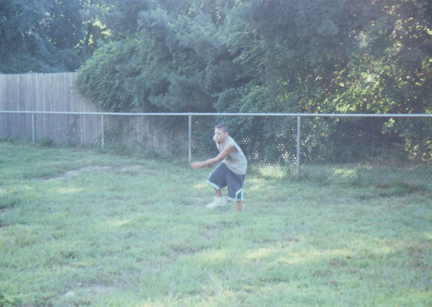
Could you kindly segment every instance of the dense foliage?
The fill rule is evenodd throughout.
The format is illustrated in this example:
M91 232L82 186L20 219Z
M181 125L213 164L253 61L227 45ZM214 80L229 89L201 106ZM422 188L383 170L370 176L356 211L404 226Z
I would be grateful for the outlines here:
M0 0L0 73L54 72L74 71L81 67L85 60L89 58L100 43L106 41L112 30L105 27L101 22L108 11L108 7L100 1L92 0Z
M432 3L427 0L193 0L42 0L0 0L0 72L76 70L80 66L79 89L102 109L111 111L178 112L295 112L320 113L432 113ZM432 125L426 121L401 122L394 119L382 123L381 129L368 129L368 123L356 120L350 123L328 122L326 136L349 125L348 131L360 131L369 136L385 133L396 143L402 143L418 157L430 159L432 148L430 133ZM254 126L253 119L248 119L237 126ZM274 130L269 121L262 130Z
M415 113L427 113L431 111L432 3L424 0L407 1L403 0L306 0L302 1L286 0L212 1L137 0L128 2L129 11L111 1L119 22L111 26L107 22L106 27L114 33L121 31L125 37L116 36L98 50L82 69L80 88L103 107L111 110L162 111L259 111L310 112Z

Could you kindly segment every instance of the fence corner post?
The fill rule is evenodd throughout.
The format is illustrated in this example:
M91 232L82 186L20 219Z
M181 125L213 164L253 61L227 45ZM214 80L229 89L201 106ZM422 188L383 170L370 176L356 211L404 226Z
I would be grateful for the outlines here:
M300 172L300 156L301 138L301 117L299 113L297 116L297 144L296 165L296 175L299 176Z
M189 128L188 135L188 160L190 164L191 162L192 156L192 152L191 148L192 144L192 116L190 113L188 116L188 130Z
M32 142L35 143L35 137L36 139L35 130L35 117L34 113L31 114L32 122Z
M101 116L101 148L104 148L104 115L102 111Z

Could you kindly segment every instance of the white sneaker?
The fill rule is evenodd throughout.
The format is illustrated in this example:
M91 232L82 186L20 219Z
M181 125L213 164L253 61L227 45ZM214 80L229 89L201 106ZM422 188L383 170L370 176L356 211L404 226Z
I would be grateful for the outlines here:
M206 207L210 209L215 209L217 207L221 206L225 206L227 204L227 200L223 197L217 197L214 201L207 205Z

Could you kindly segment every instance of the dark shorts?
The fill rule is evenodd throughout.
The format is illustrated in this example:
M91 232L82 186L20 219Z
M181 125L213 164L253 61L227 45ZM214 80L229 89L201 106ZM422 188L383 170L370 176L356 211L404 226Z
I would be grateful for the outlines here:
M229 169L223 162L215 168L208 178L207 183L216 189L220 190L228 185L228 200L243 201L243 192L242 192L245 175L240 175L236 174Z

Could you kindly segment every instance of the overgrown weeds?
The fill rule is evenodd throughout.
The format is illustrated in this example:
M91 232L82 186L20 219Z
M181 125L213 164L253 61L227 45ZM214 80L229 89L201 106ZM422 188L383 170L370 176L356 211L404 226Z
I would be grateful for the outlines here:
M310 306L429 306L432 293L432 210L430 206L432 198L427 186L406 185L402 180L380 186L333 183L318 184L313 181L303 181L253 172L246 177L244 212L237 214L233 205L209 211L205 206L214 196L213 189L205 184L210 167L194 171L186 164L76 150L0 143L0 197L2 206L0 216L0 305L9 306Z

